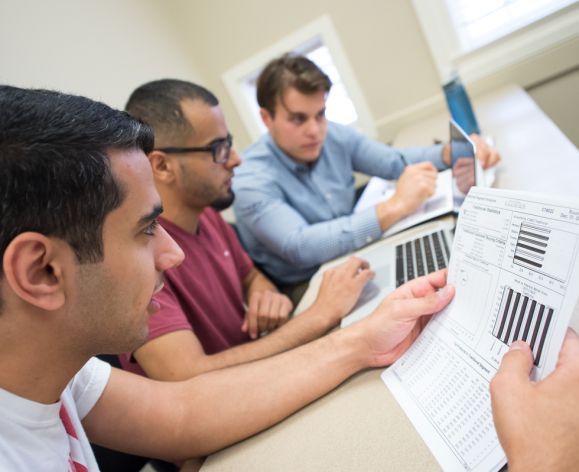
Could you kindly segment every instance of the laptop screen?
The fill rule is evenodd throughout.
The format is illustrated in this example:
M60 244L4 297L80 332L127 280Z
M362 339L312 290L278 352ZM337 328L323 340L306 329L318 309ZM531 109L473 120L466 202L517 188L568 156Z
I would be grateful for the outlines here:
M450 150L452 169L452 181L453 205L455 212L459 209L471 187L476 185L476 176L477 172L475 159L476 149L474 144L460 126L452 119L450 121Z
M469 135L473 133L480 134L480 129L467 93L459 77L455 77L443 85L443 89L449 111L453 120Z

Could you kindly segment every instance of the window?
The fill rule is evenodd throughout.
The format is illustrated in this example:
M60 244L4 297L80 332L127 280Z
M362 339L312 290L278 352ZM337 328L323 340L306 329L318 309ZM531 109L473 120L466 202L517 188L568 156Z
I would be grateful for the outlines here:
M340 75L329 50L327 46L320 41L311 51L303 54L315 63L328 75L333 84L328 97L327 104L326 115L328 119L342 124L349 125L355 124L358 118L357 112L353 102Z
M488 0L484 1L462 0L446 0L447 7L460 41L462 51L468 51L502 37L573 3L576 0Z
M579 35L579 0L413 0L414 7L438 69L441 80L445 81L454 70L459 70L462 77L468 80L476 80L554 47Z
M376 136L374 123L357 82L344 54L334 29L328 17L323 17L284 39L225 73L223 78L241 116L249 117L244 121L252 140L257 139L266 129L261 120L256 99L256 81L262 69L268 61L286 52L291 51L304 55L317 64L330 78L333 84L327 102L326 116L332 121L356 127L370 136Z

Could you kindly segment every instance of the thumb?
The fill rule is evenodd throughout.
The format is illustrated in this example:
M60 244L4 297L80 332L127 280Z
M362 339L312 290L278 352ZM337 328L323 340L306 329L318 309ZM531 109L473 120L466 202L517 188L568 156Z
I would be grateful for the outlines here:
M425 296L406 299L399 299L398 301L404 310L404 313L409 315L413 318L424 315L436 313L443 309L452 299L455 293L455 288L451 285L446 285L443 289Z
M515 341L510 347L508 352L504 355L496 375L498 377L503 377L508 380L511 385L515 383L520 384L529 382L529 374L533 365L533 359L532 352L529 345L525 342L521 341Z

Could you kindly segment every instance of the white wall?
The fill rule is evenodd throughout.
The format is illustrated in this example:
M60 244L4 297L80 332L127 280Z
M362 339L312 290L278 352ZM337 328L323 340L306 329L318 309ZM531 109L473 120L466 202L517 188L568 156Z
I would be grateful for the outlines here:
M172 11L167 11L163 0L0 0L0 83L26 87L50 88L85 95L105 102L118 108L122 108L132 90L146 81L167 76L202 81L186 42L174 24Z
M552 80L540 83L530 88L528 92L543 111L552 118L555 123L568 138L579 148L579 68L577 68Z
M307 0L277 1L265 0L175 0L180 9L180 27L196 47L196 59L207 81L206 85L218 95L237 143L242 148L249 144L249 137L221 79L224 72L281 39L324 15L330 17L374 119L378 123L384 117L411 106L439 92L437 73L411 4L410 0ZM390 137L388 131L378 127L379 137L386 140Z
M208 87L218 95L239 149L249 145L249 137L221 79L224 72L273 43L323 15L328 15L333 23L367 102L381 139L388 142L404 124L444 108L437 71L411 2L406 0L296 0L283 2L267 0L28 0L0 0L0 82L23 86L47 87L87 95L121 108L131 91L138 85L155 78L174 77L196 81ZM573 40L495 73L476 83L466 84L473 95L512 81L526 87L579 65L579 36ZM566 89L553 85L547 99L562 104L552 110L564 108L568 102L559 98Z
M294 0L285 2L266 0L174 0L178 15L179 27L188 38L188 42L195 48L196 61L206 80L205 84L219 96L236 142L242 148L249 144L249 137L221 79L222 73L323 15L328 15L332 21L370 109L380 139L389 142L405 124L445 108L440 86L440 79L411 1L406 0ZM579 65L579 24L578 35L574 39L485 76L483 80L466 84L472 96L499 86L513 82L525 87Z

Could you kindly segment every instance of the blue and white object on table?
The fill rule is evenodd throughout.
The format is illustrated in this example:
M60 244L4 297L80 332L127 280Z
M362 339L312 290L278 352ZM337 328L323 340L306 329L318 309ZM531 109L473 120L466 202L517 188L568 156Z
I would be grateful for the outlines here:
M456 75L443 85L443 90L446 100L448 109L453 120L469 135L475 133L482 134L479 126L469 97L460 78Z

